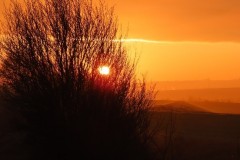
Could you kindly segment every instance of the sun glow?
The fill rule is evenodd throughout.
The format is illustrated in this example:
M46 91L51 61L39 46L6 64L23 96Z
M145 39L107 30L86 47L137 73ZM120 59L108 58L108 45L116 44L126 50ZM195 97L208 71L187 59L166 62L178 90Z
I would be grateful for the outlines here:
M102 66L98 68L100 74L103 75L109 75L110 73L110 68L107 66Z

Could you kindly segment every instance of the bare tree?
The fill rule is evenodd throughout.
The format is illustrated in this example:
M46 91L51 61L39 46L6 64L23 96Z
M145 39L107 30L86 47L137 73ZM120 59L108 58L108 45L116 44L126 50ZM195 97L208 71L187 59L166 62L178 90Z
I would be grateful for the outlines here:
M135 75L136 61L130 60L126 50L121 40L123 36L119 33L117 18L114 14L113 8L108 8L102 1L95 6L91 0L26 0L24 5L13 0L5 15L7 23L2 29L0 46L1 52L1 67L0 71L2 82L2 93L8 105L14 109L18 109L28 120L28 131L32 134L29 140L43 156L47 156L51 159L68 159L77 156L88 159L97 159L101 158L110 159L145 159L149 158L147 147L149 132L149 118L148 114L150 103L151 93L146 90L145 82L137 80ZM107 76L99 74L98 68L104 65L109 66L111 74Z

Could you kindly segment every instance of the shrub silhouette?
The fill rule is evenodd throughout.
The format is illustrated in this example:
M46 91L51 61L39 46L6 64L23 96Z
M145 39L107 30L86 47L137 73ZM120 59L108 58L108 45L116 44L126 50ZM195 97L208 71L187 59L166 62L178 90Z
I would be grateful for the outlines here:
M7 23L2 29L1 52L1 65L2 93L8 106L22 113L27 120L26 129L29 133L28 143L34 148L34 159L73 159L77 157L83 159L149 159L148 145L149 135L149 110L151 93L146 90L145 82L137 80L135 75L136 59L131 62L121 40L123 36L119 33L117 19L112 8L109 8L102 2L94 6L92 1L68 0L27 0L23 5L13 0L5 15ZM106 65L110 67L111 71L110 75L99 75L98 66Z

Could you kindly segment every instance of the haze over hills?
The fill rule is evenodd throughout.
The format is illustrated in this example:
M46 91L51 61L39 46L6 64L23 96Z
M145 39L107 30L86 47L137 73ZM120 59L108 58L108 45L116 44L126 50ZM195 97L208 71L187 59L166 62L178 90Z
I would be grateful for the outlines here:
M195 89L201 89L218 88L240 88L240 79L232 80L211 80L205 79L207 80L198 80L174 81L162 81L152 82L156 84L156 89L159 90L178 90Z
M240 80L200 80L198 81L163 81L155 83L156 85L155 91L157 92L155 99L158 102L155 105L159 111L168 111L192 113L193 112L209 113L228 114L240 114Z
M155 99L160 100L174 100L195 101L210 101L231 102L240 102L240 80L201 80L197 81L160 81L155 83L156 85L155 90L157 93Z
M197 106L198 105L191 104L187 102L181 101L155 101L155 105L153 109L154 111L161 112L167 112L184 113L211 113L207 110L202 108Z

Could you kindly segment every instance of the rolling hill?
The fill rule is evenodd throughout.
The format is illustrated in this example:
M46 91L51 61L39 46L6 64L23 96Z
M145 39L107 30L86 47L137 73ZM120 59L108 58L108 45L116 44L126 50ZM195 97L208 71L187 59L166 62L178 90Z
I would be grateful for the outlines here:
M155 106L154 104L153 110L159 112L169 112L186 113L206 113L211 112L207 110L197 106L198 105L191 104L187 102L181 101L155 101Z

